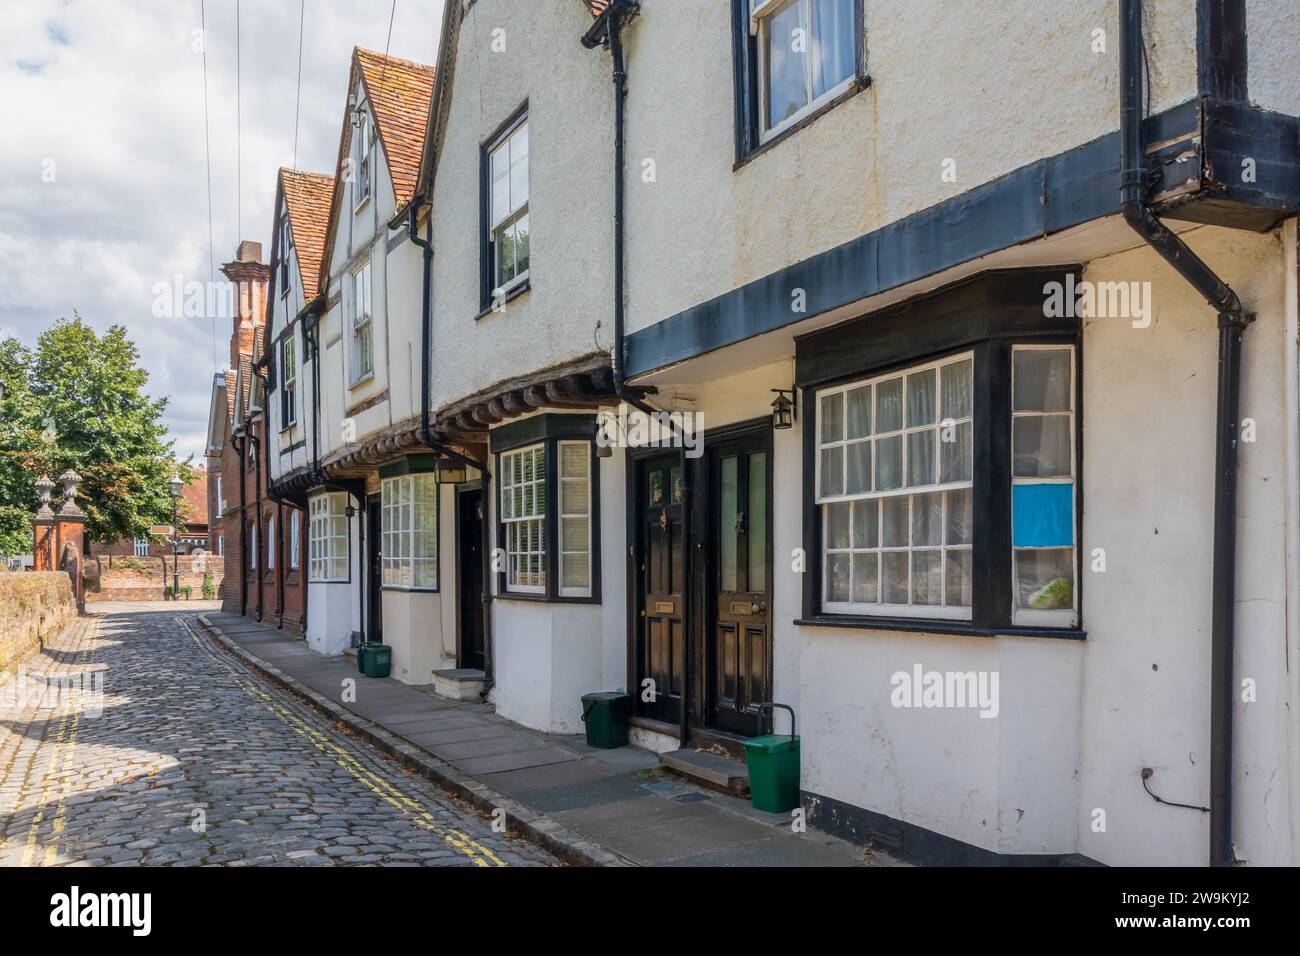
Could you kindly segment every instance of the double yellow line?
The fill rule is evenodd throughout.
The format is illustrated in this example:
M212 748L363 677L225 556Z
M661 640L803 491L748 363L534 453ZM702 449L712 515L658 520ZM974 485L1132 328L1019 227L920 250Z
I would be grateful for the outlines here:
M408 817L417 825L441 838L480 867L503 867L508 865L488 848L457 828L441 823L423 805L387 780L371 771L354 754L286 708L262 687L249 681L231 664L209 648L187 619L177 616L176 621L189 635L201 651L228 673L238 686L260 701L281 721L307 740L319 751L333 760L364 786Z

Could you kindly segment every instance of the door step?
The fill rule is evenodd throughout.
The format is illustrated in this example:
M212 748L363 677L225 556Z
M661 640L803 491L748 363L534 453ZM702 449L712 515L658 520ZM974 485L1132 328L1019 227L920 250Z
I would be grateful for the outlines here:
M485 683L485 672L479 669L465 668L453 668L433 671L434 689L437 695L451 700L466 701L470 700L477 701Z
M749 794L749 774L745 764L725 756L705 751L684 748L658 755L660 764L667 769L705 787L743 798Z

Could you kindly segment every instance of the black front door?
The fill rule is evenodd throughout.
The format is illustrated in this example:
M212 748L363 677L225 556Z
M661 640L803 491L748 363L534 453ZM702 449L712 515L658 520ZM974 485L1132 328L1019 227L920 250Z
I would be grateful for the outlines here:
M645 717L675 724L680 721L686 644L684 606L686 585L682 458L675 453L639 459L635 465L634 562L635 602L635 686L630 688L637 702L637 712Z
M459 490L457 494L457 530L458 552L457 559L459 638L459 667L483 670L485 663L482 593L483 581L482 550L483 520L482 508L483 493L480 489Z
M374 643L382 642L382 550L381 531L382 511L380 496L372 496L367 500L366 543L367 556L366 565L366 605L365 640Z
M771 550L771 468L770 431L764 429L710 442L708 454L711 552L710 570L711 636L707 648L707 724L714 729L743 736L755 736L763 731L766 719L757 706L771 699L771 637L770 612Z

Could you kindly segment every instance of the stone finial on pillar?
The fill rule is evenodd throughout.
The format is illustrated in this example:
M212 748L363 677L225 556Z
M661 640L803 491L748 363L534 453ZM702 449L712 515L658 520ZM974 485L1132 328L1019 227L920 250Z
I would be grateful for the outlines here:
M76 503L78 495L81 478L73 469L69 469L60 476L59 480L64 486L64 502L59 512L60 516L79 516L84 514Z
M32 519L34 571L53 571L56 558L54 537L56 517L50 506L51 497L55 485L48 477L43 476L34 483L40 497L40 506Z
M39 495L40 506L35 517L42 519L50 519L54 517L54 513L50 507L53 491L55 484L47 476L43 476L34 483Z

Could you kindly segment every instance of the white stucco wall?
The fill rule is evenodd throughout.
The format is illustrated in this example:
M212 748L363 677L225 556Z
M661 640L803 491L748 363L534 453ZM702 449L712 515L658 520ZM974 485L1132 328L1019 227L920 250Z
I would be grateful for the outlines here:
M1250 101L1264 108L1292 115L1300 115L1300 6L1292 0L1246 0L1246 18L1249 41L1247 52L1247 84Z
M583 50L577 40L592 21L580 3L538 3L533 0L479 0L468 10L462 27L450 107L434 190L434 409L503 380L587 355L612 343L613 278L612 241L612 96L607 57ZM479 165L481 144L527 100L529 108L530 183L529 202L531 291L507 303L504 311L475 318L480 311L480 254ZM493 30L504 30L505 50L493 52Z
M361 517L360 512L349 521L349 563L351 574L349 582L313 582L308 579L308 603L305 633L308 646L316 652L328 655L338 655L350 646L352 633L361 631L360 606L357 598L358 590L357 577L361 567L358 523ZM304 566L309 568L309 553L303 553Z
M1015 0L997 5L886 0L866 3L867 70L872 86L734 171L734 76L729 2L655 0L628 30L628 183L629 329L633 331L1033 162L1085 143L1118 128L1118 5L1116 0L1052 3ZM1147 4L1147 33L1153 82L1151 109L1162 111L1195 96L1195 0L1158 0ZM646 158L655 160L658 180L648 184L638 175ZM1093 53L1093 29L1106 30L1106 53ZM956 182L941 180L944 159L956 161Z

